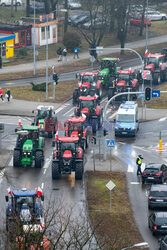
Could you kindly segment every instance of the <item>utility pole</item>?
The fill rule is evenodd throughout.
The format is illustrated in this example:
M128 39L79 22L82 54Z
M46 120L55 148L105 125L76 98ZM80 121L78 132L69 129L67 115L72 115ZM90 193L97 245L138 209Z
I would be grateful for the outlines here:
M34 1L34 31L33 29L34 37L34 43L33 50L34 64L34 72L33 73L35 77L36 74L36 47L35 42L36 44L35 33L35 13L36 15L35 10L35 0Z
M148 48L148 0L146 0L146 51Z
M46 102L48 99L48 14L45 16L47 16L47 20L46 33Z

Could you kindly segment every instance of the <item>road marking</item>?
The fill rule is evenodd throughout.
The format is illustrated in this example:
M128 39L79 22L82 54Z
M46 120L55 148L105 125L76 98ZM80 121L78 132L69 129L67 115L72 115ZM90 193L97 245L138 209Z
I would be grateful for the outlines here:
M148 134L153 134L153 132L148 132L144 133L145 135Z
M109 117L107 118L110 119L114 118L117 114L118 111L117 111L114 113Z
M13 155L8 165L9 166L13 166Z
M44 183L42 181L41 189L43 189L44 185Z
M146 152L150 152L149 151L148 149L144 149L143 147L136 146L134 145L131 147L133 147Z
M132 185L136 185L140 184L140 182L131 182Z
M134 172L134 168L130 165L128 163L128 168L127 172L131 173Z
M66 108L69 104L63 104L63 105L59 107L59 108L55 110L55 114L59 113L62 109Z
M167 117L162 117L164 118L160 118L159 121L161 122L166 120L167 118Z
M75 109L75 107L72 107L70 110L63 114L63 116L65 116L69 113Z
M43 173L46 174L47 168L46 170L45 168Z
M0 185L1 183L2 182L5 171L5 168L1 170L3 171L0 172Z
M167 159L163 158L164 161L167 162Z
M52 157L48 158L45 160L46 162L44 165L43 169L47 169L49 167L51 160Z
M101 104L107 100L107 97L101 101Z

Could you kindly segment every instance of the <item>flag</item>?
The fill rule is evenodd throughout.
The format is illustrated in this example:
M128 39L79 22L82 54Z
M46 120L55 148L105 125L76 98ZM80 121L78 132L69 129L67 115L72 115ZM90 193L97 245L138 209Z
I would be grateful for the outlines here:
M58 130L55 135L55 140L58 141Z
M8 193L8 194L12 195L12 191L11 191L10 187L7 189Z
M149 56L148 55L148 49L146 49L145 52L145 57Z
M39 187L38 187L36 196L37 195L40 199L42 195L42 189Z
M18 124L19 126L23 125L21 123L21 119L19 119Z

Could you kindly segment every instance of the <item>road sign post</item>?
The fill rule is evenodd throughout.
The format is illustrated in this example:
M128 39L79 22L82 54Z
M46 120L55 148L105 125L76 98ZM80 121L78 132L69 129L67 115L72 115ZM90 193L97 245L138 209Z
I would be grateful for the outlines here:
M107 147L111 148L110 149L110 172L112 168L112 163L111 165L112 161L111 163L112 156L112 152L111 151L114 146L115 148L115 141L113 140L107 140Z
M111 192L113 188L114 190L115 185L116 187L115 183L114 183L110 180L106 185L106 186L110 191L110 211L112 211L112 207L111 198Z

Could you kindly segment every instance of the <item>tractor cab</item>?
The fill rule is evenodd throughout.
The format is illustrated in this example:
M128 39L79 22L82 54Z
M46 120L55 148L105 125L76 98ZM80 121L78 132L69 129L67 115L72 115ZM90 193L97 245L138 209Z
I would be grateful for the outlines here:
M92 114L94 110L95 111L96 108L99 103L98 97L96 96L93 97L89 96L83 96L79 97L79 104L77 108L76 109L75 114L78 115L82 114L86 115L87 118L90 114L91 112Z
M45 119L49 118L48 119L52 118L53 114L54 107L52 106L45 106L39 105L36 110L37 111L37 115L36 119Z
M129 88L134 88L136 85L137 81L136 77L137 78L135 71L130 69L131 70L118 70L117 73L116 83L117 87L124 87L125 89L131 87Z
M92 82L97 82L98 78L98 72L96 71L91 72L87 71L85 71L81 72L82 73L76 75L76 79L77 78L79 82L79 86L83 84L85 82L94 83Z
M64 158L72 158L76 156L75 154L77 150L78 146L79 138L77 137L59 137L57 141L56 142L56 150L58 151L59 155L59 157Z
M156 70L157 69L161 68L162 63L164 63L165 59L164 61L165 55L163 55L156 53L158 54L150 54L146 57L145 58L145 69L148 69L151 64L153 68L154 66Z
M115 72L117 67L118 61L119 63L119 58L103 58L101 61L100 65L101 67L101 71L99 75L99 77L101 73L102 74L104 70L107 74L107 72L111 74L115 74L117 72Z

